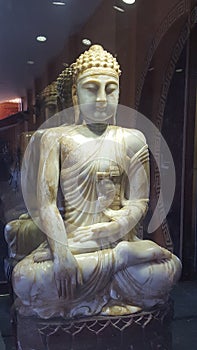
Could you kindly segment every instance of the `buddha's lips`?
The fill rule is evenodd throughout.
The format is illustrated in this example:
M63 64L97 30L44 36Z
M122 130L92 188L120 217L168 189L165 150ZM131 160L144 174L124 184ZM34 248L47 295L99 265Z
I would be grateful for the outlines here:
M106 112L107 111L106 107L96 107L96 111L102 112Z

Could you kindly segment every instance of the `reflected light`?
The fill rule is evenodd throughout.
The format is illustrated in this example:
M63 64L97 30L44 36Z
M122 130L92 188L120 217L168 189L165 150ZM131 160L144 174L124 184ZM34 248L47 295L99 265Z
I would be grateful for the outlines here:
M42 42L44 42L48 39L44 36L40 35L41 36L37 36L36 39L37 41Z
M32 65L34 64L34 61L33 60L29 60L28 59L27 64Z
M64 6L65 4L65 2L63 1L53 1L52 3L53 5Z
M21 98L14 98L16 99L11 99L6 101L6 102L17 103L21 103L21 101L22 103Z
M176 69L177 74L178 73L180 73L184 70L181 68L180 68Z
M82 41L83 44L87 46L90 46L92 44L91 40L90 40L86 38L85 37Z
M124 8L123 10L122 8L117 6L113 6L114 9L120 12L124 12Z
M124 3L129 4L134 4L135 2L135 0L122 0Z

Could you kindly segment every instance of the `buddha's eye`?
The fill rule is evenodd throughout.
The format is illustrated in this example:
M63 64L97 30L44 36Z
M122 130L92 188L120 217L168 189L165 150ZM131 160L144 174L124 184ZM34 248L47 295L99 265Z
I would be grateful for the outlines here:
M94 93L94 91L95 93L98 89L97 85L92 83L87 83L89 84L85 84L83 87L89 91Z
M113 92L118 89L118 85L114 83L111 83L107 85L106 88L106 92L107 94L111 94Z

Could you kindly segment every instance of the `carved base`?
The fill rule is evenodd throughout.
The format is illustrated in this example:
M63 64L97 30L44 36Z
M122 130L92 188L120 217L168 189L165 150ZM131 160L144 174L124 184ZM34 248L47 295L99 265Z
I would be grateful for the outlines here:
M55 319L45 320L31 317L22 317L16 314L16 333L18 348L20 350L87 350L91 349L98 350L121 350L154 350L158 349L163 350L171 350L171 342L170 323L172 318L173 310L172 301L160 307L148 312L142 312L126 316L116 317L104 317L99 316L83 319L75 320L69 323L62 319Z

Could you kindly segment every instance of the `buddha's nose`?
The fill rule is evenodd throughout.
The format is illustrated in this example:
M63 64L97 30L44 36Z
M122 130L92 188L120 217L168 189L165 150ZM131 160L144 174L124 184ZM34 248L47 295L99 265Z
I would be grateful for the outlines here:
M98 89L96 103L97 103L97 107L101 107L102 108L106 106L106 103L107 101L105 87L102 87L102 86Z

